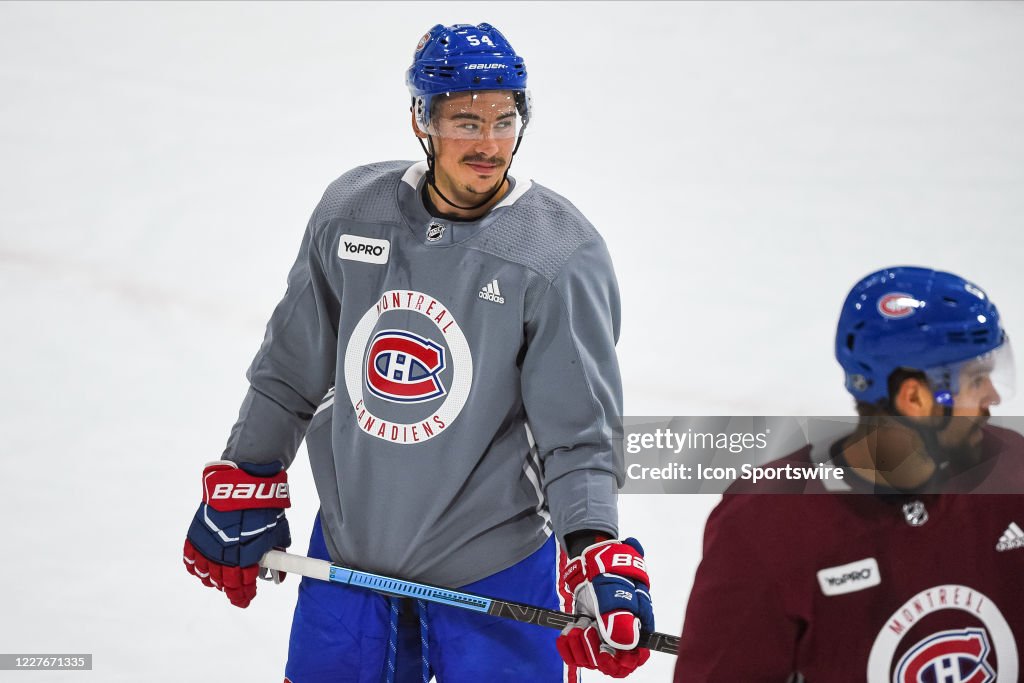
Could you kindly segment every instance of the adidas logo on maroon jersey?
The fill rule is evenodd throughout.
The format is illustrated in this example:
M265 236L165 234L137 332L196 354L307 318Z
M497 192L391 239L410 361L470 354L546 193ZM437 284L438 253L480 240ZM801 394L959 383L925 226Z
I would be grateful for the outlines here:
M1024 548L1024 532L1017 523L1012 522L1000 538L996 546L997 551L1002 552L1020 548Z

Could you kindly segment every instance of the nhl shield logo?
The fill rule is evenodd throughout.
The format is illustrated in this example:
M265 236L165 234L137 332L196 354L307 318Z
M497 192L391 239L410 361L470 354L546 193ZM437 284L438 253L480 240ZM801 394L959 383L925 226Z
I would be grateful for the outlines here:
M950 630L937 633L912 646L900 660L893 678L894 683L990 683L996 680L996 674L986 661L991 648L986 632L978 628L970 628L962 630Z
M384 330L375 335L371 341L367 356L366 375L367 386L373 394L387 401L405 403L424 402L444 396L446 392L439 375L445 368L445 351L443 347L431 340L407 331L395 330Z
M427 226L426 236L427 242L437 242L442 238L446 227L443 223L436 222L432 222Z
M919 527L924 525L929 519L928 512L923 502L919 501L913 501L902 506L902 509L906 523L914 527Z

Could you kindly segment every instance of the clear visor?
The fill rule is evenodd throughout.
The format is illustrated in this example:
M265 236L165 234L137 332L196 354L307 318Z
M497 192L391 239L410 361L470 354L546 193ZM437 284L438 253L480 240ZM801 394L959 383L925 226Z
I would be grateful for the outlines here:
M458 92L431 97L429 119L425 132L433 136L456 140L478 140L491 139L501 141L514 141L525 128L523 114L528 111L529 94L525 91L495 90L489 91Z
M1007 341L990 352L970 359L925 370L925 374L935 393L936 400L939 404L951 407L956 410L983 411L1011 398L1015 392L1015 365L1011 344Z

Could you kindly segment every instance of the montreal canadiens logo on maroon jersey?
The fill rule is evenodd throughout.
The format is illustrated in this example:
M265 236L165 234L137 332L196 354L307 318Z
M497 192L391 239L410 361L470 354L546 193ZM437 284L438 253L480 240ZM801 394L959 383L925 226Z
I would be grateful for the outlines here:
M407 331L387 330L378 333L372 339L367 357L366 379L369 390L378 397L393 402L419 402L431 400L445 395L446 391L439 376L445 368L445 349L435 342Z
M1018 680L1020 660L1017 649L1017 639L1006 618L991 598L970 586L958 584L939 584L926 589L910 597L892 613L880 628L869 654L867 666L867 683L989 683ZM951 616L962 623L966 618L979 623L975 626L947 630ZM917 633L917 642L898 655L902 640L913 633ZM941 621L934 627L928 626L934 615L941 615Z
M903 318L912 315L921 303L909 294L898 292L892 292L882 296L877 303L877 309L881 315L887 318L894 319Z
M913 646L900 660L894 678L895 683L990 683L996 680L996 675L986 660L992 648L984 629L968 628L961 630L952 630L936 633Z

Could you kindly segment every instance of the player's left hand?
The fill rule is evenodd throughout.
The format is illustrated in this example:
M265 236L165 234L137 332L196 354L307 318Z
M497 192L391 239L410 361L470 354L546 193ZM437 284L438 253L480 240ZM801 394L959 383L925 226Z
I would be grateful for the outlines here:
M581 617L565 629L556 642L559 653L567 663L585 668L597 669L609 676L624 677L648 660L649 649L638 647L641 630L651 633L655 628L648 578L641 544L632 537L623 541L613 540L599 542L585 548L579 556L570 561L560 576L561 589L574 595L575 613Z

